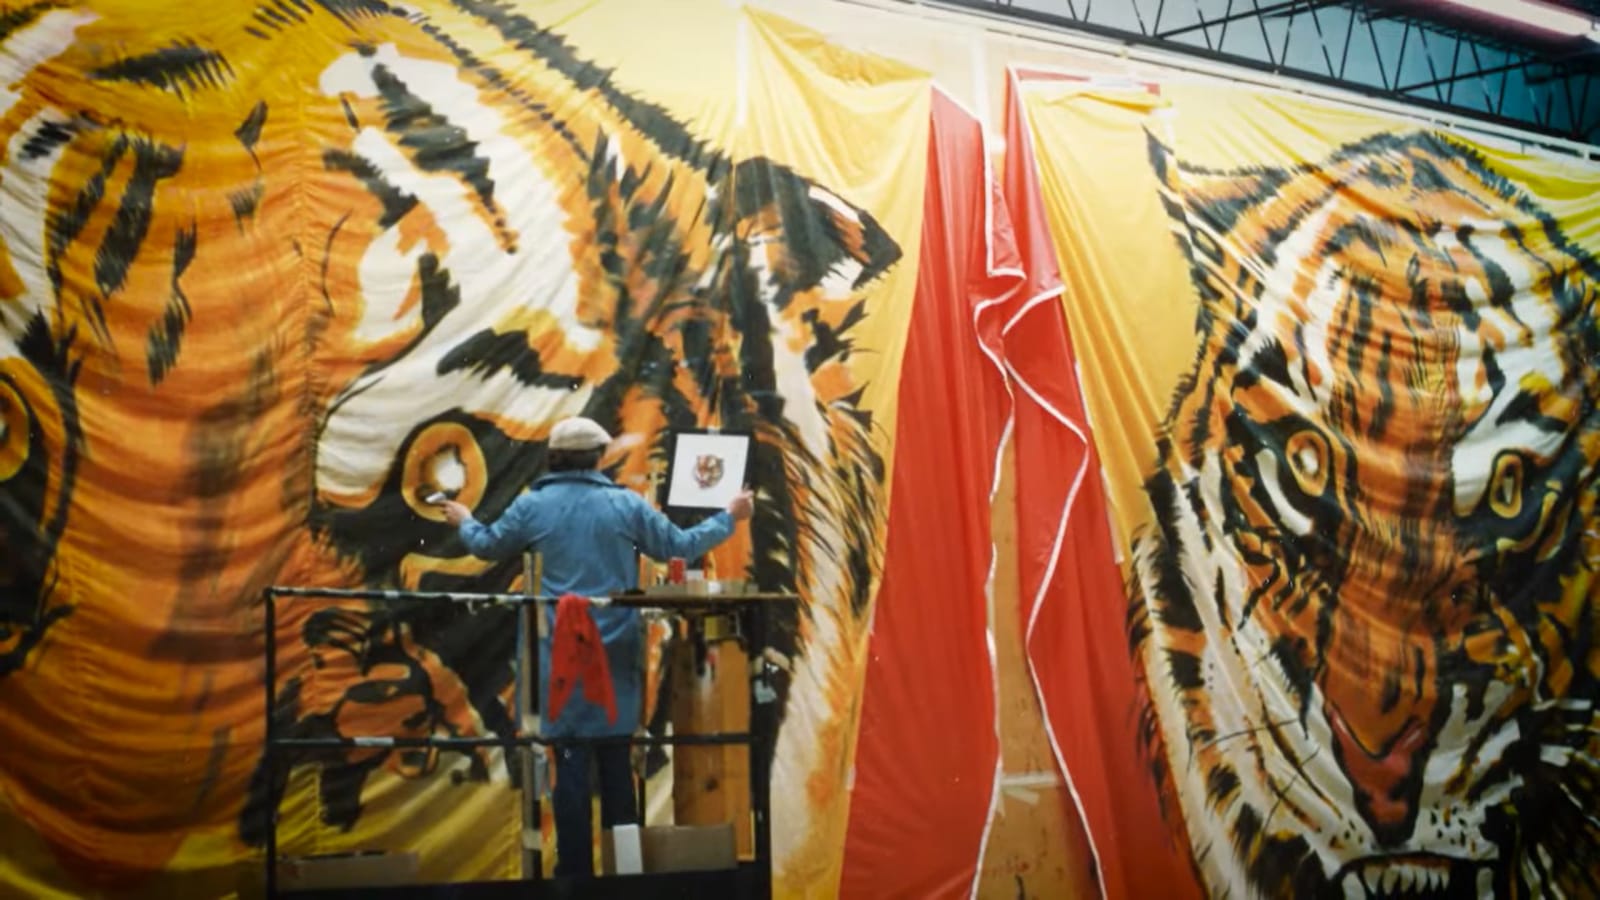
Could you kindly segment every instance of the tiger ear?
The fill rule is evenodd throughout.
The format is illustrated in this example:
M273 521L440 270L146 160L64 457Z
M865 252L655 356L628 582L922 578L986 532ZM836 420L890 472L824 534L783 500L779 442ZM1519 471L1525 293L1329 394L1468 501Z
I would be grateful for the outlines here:
M858 289L875 280L901 257L903 251L869 212L848 203L838 195L819 185L812 185L806 194L823 228L833 239L829 242L838 249L840 258L847 257L862 266L851 287Z
M834 192L769 159L757 158L741 161L733 172L736 217L742 222L762 218L780 227L785 253L791 265L792 289L805 290L821 284L831 273L852 271L851 288L856 290L877 278L902 257L901 248L869 212L848 202Z
M1169 218L1171 230L1185 261L1198 296L1195 326L1197 334L1210 332L1215 317L1235 318L1242 315L1241 304L1245 302L1234 269L1239 266L1248 269L1256 250L1249 230L1235 231L1249 218L1259 216L1263 207L1274 201L1289 177L1283 170L1262 168L1227 172L1197 168L1180 162L1173 150L1146 130L1148 150L1160 197Z
M1232 230L1241 218L1259 206L1272 200L1290 179L1290 174L1281 169L1261 167L1232 170L1217 170L1187 165L1178 160L1175 151L1146 129L1149 156L1163 201L1175 227L1203 226L1211 232L1219 234Z

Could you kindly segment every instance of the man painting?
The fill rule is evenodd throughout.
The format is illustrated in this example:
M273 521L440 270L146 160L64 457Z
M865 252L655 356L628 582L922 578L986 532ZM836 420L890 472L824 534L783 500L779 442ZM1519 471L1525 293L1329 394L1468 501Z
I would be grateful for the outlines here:
M542 555L542 595L550 596L612 597L637 587L638 552L657 560L698 557L732 536L737 522L751 518L753 494L741 491L725 508L692 528L678 528L638 494L619 485L596 469L612 438L597 422L578 416L556 423L548 439L548 474L539 478L492 525L481 524L460 502L443 501L444 512L470 553L485 559L500 559L529 548ZM639 821L627 743L597 745L566 745L557 751L553 802L557 836L557 875L592 876L590 765L597 769L603 828ZM599 607L592 609L613 682L614 708L610 710L575 691L555 716L542 723L544 736L554 738L629 737L640 724L643 676L643 638L639 611L631 608ZM550 638L540 645L540 684L550 686Z

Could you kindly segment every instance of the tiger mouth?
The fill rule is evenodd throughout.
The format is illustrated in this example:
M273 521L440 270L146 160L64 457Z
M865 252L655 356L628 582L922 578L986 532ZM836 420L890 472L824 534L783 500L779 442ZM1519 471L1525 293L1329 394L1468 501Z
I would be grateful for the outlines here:
M1344 898L1472 898L1492 895L1494 874L1485 862L1430 854L1409 854L1404 856L1369 857L1348 862L1336 873L1332 882Z

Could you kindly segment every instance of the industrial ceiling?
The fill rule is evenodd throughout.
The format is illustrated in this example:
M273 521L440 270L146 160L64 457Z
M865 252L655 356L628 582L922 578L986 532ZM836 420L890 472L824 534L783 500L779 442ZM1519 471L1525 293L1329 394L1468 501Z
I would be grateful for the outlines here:
M1600 144L1600 32L1593 23L1600 15L1600 0L1566 0L1560 3L1502 0L1093 0L938 0L927 5L958 8L1046 26L1080 31L1135 45L1156 48L1357 92L1366 95L1587 145Z

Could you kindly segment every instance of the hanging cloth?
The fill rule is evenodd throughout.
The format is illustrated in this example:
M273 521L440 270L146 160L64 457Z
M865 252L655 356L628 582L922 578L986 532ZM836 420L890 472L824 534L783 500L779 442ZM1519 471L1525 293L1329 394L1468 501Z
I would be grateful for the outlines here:
M553 720L559 716L575 686L581 682L584 699L604 709L611 724L617 720L616 699L605 648L591 612L589 600L574 594L566 594L559 599L552 638L549 699L549 717Z

